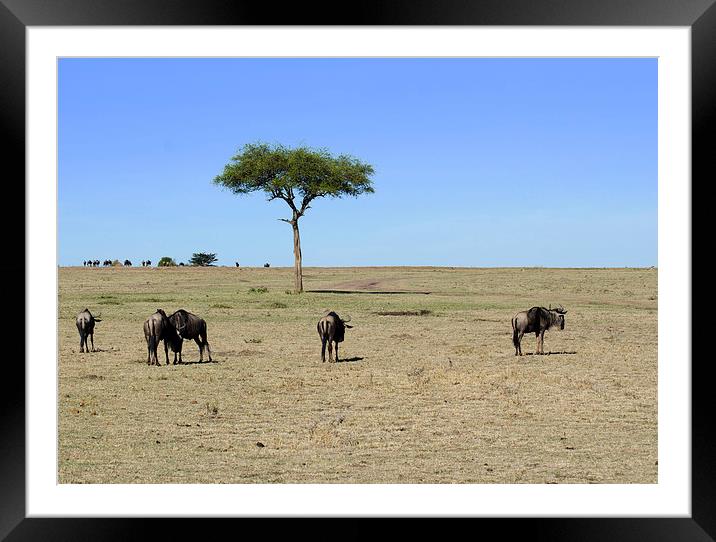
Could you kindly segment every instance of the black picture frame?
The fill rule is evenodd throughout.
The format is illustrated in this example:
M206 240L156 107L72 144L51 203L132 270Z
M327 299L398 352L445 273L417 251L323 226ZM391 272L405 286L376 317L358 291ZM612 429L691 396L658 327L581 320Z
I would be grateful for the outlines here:
M274 4L247 1L197 0L146 0L142 2L111 0L0 0L0 111L6 163L11 164L16 178L25 178L25 31L28 26L110 25L460 25L689 26L692 34L692 202L693 187L706 185L712 167L708 134L715 131L716 90L716 0L524 0L493 0L469 2L464 0L421 0L357 1L338 10L336 2L287 3L278 10ZM623 541L665 540L704 541L716 539L716 449L712 417L714 401L708 376L709 360L692 357L691 361L692 389L692 511L691 518L531 518L477 519L481 528L499 529L501 537L528 533L531 539L582 541L602 540ZM134 518L26 518L25 511L25 370L16 362L3 368L6 385L0 398L2 436L0 440L0 538L10 540L82 540L133 539L148 537L161 520ZM174 530L184 536L191 535L191 529L183 519L160 527L166 537Z

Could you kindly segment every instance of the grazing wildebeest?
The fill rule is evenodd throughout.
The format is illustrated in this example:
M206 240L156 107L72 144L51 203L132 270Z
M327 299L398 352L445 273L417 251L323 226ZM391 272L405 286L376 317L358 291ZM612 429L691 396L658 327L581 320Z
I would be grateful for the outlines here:
M345 335L345 328L353 328L345 323L351 320L349 315L345 319L341 319L335 312L330 311L317 323L317 330L322 342L321 357L322 362L325 362L325 357L326 343L328 346L329 358L329 362L333 361L332 345L335 341L335 361L339 362L338 353L338 343L343 342Z
M207 326L205 320L183 309L179 309L172 314L169 319L176 329L182 339L193 340L199 345L200 358L199 362L203 362L203 353L205 347L207 351L209 362L213 362L207 336ZM182 363L182 345L180 341L178 346L178 350L174 349L175 355L174 364L177 364L177 351L179 355L178 363Z
M269 263L265 263L264 266L266 268L270 267L270 264Z
M168 349L170 346L174 352L180 351L182 339L175 327L162 309L157 309L157 311L146 320L144 324L144 332L148 347L148 365L160 365L157 355L157 350L159 342L163 340L167 365L169 364Z
M544 354L544 334L546 330L555 326L559 326L562 331L565 326L565 319L564 315L567 311L562 307L554 309L550 307L549 309L542 307L533 307L527 311L518 312L512 320L513 338L513 343L516 351L515 355L522 355L521 345L521 341L524 334L534 332L537 338L537 347L536 354Z
M126 266L132 266L132 262L129 260L127 259L125 260L123 265Z
M85 309L76 316L76 323L80 336L80 353L88 352L90 351L87 345L87 338L90 337L92 352L96 351L95 350L93 338L95 323L101 321L100 317L94 317L86 307Z

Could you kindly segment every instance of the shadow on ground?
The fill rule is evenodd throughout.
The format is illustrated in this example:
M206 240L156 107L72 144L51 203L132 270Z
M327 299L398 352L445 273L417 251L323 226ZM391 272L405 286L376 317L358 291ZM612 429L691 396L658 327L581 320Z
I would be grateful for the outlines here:
M364 357L352 357L350 358L344 358L337 361L337 363L343 363L356 362L360 361L364 359Z
M531 353L527 353L523 354L526 356L551 355L574 355L578 353L575 351L559 351L553 352L549 351L551 352L546 352L542 354Z
M400 294L419 294L428 295L432 292L420 291L377 291L355 290L306 290L306 292L313 293L341 294L387 294L391 295Z

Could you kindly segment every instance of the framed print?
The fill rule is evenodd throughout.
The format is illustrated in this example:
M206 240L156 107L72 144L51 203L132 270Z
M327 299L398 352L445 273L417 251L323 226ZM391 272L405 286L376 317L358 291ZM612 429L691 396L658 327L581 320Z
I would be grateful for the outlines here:
M11 159L26 182L26 365L5 399L0 532L9 539L131 536L141 518L350 517L451 517L489 519L507 534L526 528L544 540L710 540L715 536L712 407L705 364L691 354L691 179L705 178L710 165L705 133L714 123L716 9L711 1L685 3L633 1L595 8L587 1L555 9L552 3L363 3L345 20L312 7L278 14L246 3L150 3L131 9L82 1L48 4L3 0L0 10L4 107ZM530 226L512 250L506 233L522 215ZM489 181L478 191L470 181L455 185L471 164ZM251 232L252 242L222 242L218 231ZM250 139L225 143L239 124ZM494 129L476 137L476 117ZM214 170L195 168L192 155L214 165ZM486 201L481 217L468 196ZM125 247L86 259L103 246ZM206 180L200 192L188 181L192 176Z

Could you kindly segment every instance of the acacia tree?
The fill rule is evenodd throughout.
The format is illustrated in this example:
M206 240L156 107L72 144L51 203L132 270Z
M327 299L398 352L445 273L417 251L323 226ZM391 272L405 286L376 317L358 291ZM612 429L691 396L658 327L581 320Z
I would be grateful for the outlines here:
M217 258L215 253L194 253L191 258L189 263L193 266L209 266L216 262Z
M291 218L278 219L291 225L293 232L295 267L295 291L303 292L302 273L302 259L300 243L299 220L310 207L311 202L317 198L351 196L374 192L370 176L375 172L372 166L347 155L332 156L325 148L316 150L305 147L289 148L280 145L270 146L262 143L246 144L224 169L223 173L214 178L213 183L227 188L237 195L260 191L266 193L268 201L283 199L291 210Z

